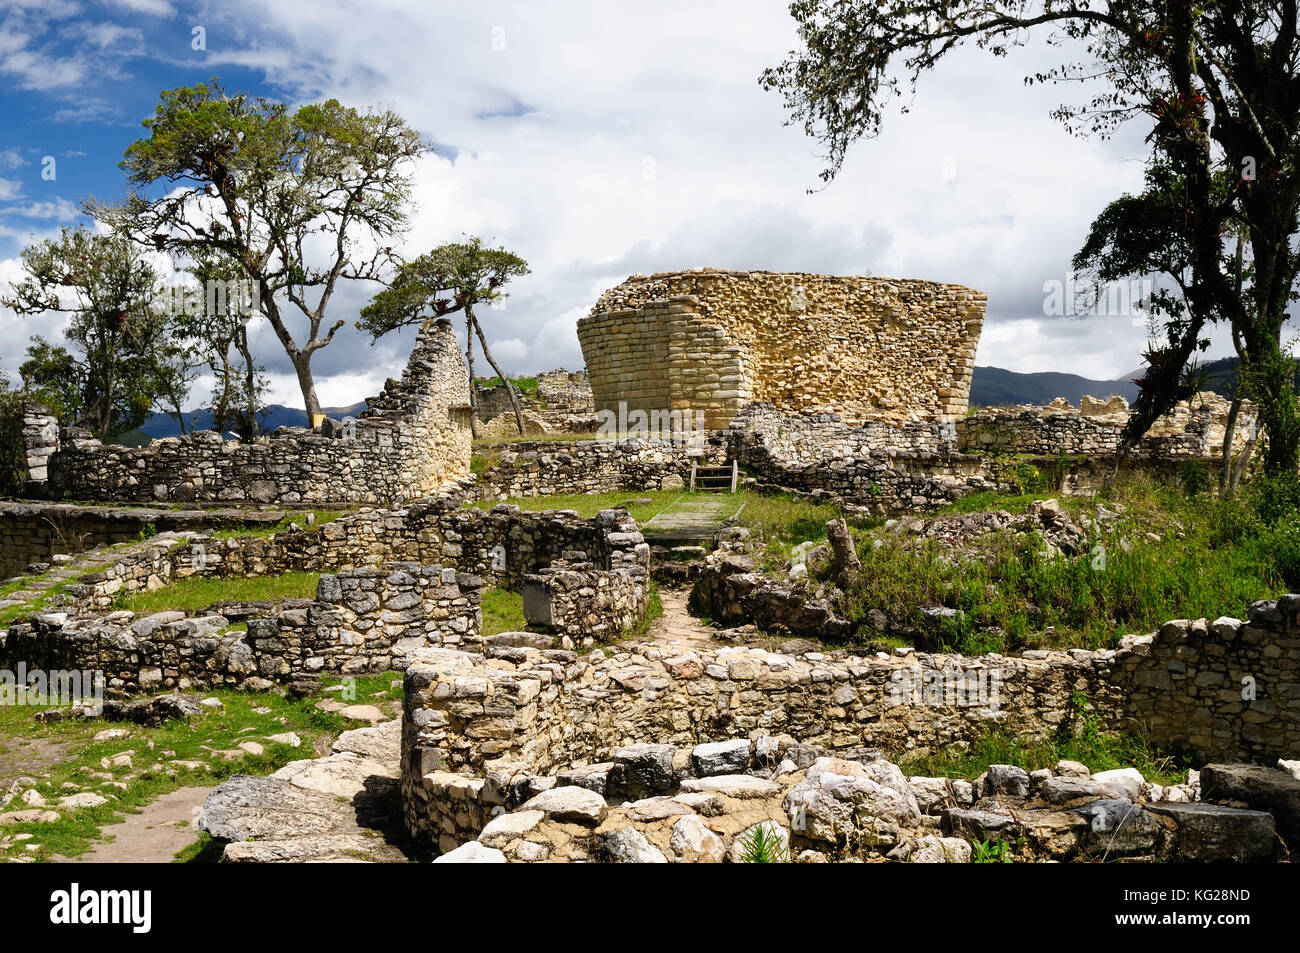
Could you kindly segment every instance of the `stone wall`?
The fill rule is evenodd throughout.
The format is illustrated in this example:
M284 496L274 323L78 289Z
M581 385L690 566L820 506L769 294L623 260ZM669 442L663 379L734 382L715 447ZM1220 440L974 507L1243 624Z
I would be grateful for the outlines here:
M1123 397L1113 396L1105 401L1085 395L1076 409L1064 397L1042 407L994 408L981 410L956 423L957 447L964 452L1043 454L1113 454L1118 449L1129 414L1129 405ZM1207 458L1221 454L1231 401L1212 392L1202 392L1190 401L1180 401L1170 412L1156 421L1134 452L1155 457ZM1250 439L1258 417L1251 402L1244 401L1239 411L1232 447L1234 453L1239 453Z
M0 503L0 579L20 574L28 564L49 562L54 555L78 553L101 546L131 541L154 532L240 527L251 528L278 523L285 515L283 511L239 510L176 510L141 507L93 507L46 503Z
M907 651L867 658L814 652L795 657L746 648L726 648L668 657L654 644L579 657L562 651L513 648L495 658L442 650L419 650L405 676L401 782L405 822L415 840L442 852L477 836L489 819L558 784L581 784L579 768L596 763L609 748L643 742L681 746L781 734L831 751L875 746L891 753L975 741L995 728L1014 736L1039 739L1077 727L1078 699L1084 698L1101 729L1141 733L1159 746L1185 748L1204 757L1272 762L1300 753L1300 595L1252 605L1248 620L1172 621L1152 635L1127 637L1118 650L1028 651L1017 657L929 655Z
M45 493L52 498L128 502L184 501L298 504L355 502L391 504L434 495L447 480L468 473L470 449L467 373L450 322L442 320L423 326L400 382L391 379L354 422L328 423L316 432L284 427L252 444L223 440L215 431L156 441L146 448L106 446L78 431L64 430L57 450L49 458Z
M616 410L621 400L634 409L694 409L705 412L709 427L722 428L747 402L768 401L784 409L833 408L850 420L951 420L966 413L975 351L984 314L985 294L961 286L914 280L701 269L634 277L603 294L577 328L598 409Z
M59 426L57 418L47 406L37 403L29 403L24 408L22 437L26 453L25 491L30 495L40 493L47 481L49 459L59 447Z
M180 612L165 612L137 618L130 612L90 614L45 613L11 627L0 640L0 659L8 670L87 670L104 672L106 694L121 696L162 689L183 691L195 686L259 688L321 673L354 674L403 668L408 653L419 646L457 645L481 632L480 577L437 566L422 566L412 563L389 563L320 577L316 600L286 600L267 614L247 619L247 632L230 631L229 620L218 613L188 616Z
M589 563L562 559L537 573L525 576L522 589L524 616L530 626L579 640L589 638L604 642L615 640L634 627L645 617L649 599L649 569L637 564L610 570L599 570Z
M397 561L440 565L483 577L489 584L519 590L525 578L574 553L582 553L595 567L605 570L648 566L649 550L634 522L624 509L607 510L588 520L570 511L523 512L516 506L500 505L487 510L461 506L463 494L416 503L398 510L363 509L312 529L296 529L266 537L233 537L222 539L196 535L179 542L164 542L82 578L65 591L92 608L108 608L120 595L154 589L176 579L194 575L219 577L272 575L293 571L331 572Z
M474 491L480 500L497 500L526 497L682 488L689 479L692 463L720 463L726 460L727 447L719 435L705 440L699 446L666 440L599 440L505 443L491 449L496 464L478 473Z
M768 404L753 404L738 415L727 435L731 454L748 473L747 486L822 495L838 501L853 511L877 515L933 509L972 493L994 490L1022 492L1028 487L1067 494L1093 491L1107 479L1116 461L1104 448L1117 445L1119 429L1076 414L1043 416L1026 410L1009 415L978 413L955 423L933 424L914 422L898 426L879 421L857 426L845 423L839 415L781 411ZM1189 462L1204 467L1209 475L1221 465L1218 457L1205 455L1204 433L1185 433L1179 436L1153 436L1144 440L1138 452L1121 463L1121 471L1143 470L1175 478ZM1007 429L979 444L987 420ZM1096 451L1079 451L1080 446L1093 446Z

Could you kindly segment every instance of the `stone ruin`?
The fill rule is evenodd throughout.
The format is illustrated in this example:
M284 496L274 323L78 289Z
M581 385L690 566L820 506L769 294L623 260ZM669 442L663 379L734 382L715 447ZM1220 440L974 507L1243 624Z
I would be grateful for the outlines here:
M950 421L965 414L986 297L982 292L956 285L917 280L705 269L633 277L604 293L577 326L597 409L618 412L620 401L630 410L667 411L691 409L703 414L710 429L724 428L749 402L769 402L782 410L833 408L850 421Z
M1272 763L1300 752L1296 687L1300 650L1300 596L1254 604L1247 619L1177 620L1111 650L968 657L904 650L863 654L804 647L673 650L639 640L583 652L633 630L649 606L650 548L624 509L586 520L572 513L466 508L471 499L681 488L695 465L739 460L752 487L787 490L874 513L911 513L1004 484L1006 453L1031 460L1078 453L1060 472L1062 486L1087 486L1093 463L1111 453L1127 407L1119 400L964 414L985 298L969 289L923 282L706 270L634 278L603 296L579 330L591 373L541 375L537 419L566 428L600 408L702 409L714 431L701 447L647 439L512 444L485 470L467 478L469 391L449 323L426 325L401 382L391 381L355 424L279 432L254 446L193 436L142 450L103 447L32 413L27 421L30 485L52 498L246 504L379 503L320 526L263 536L211 537L216 517L176 510L160 538L130 544L118 560L65 586L64 605L16 623L0 636L0 665L104 670L110 696L217 686L262 690L334 674L403 670L406 688L401 723L346 734L327 758L293 763L267 779L234 777L209 798L201 822L236 860L403 859L401 852L359 834L352 811L377 781L396 797L404 835L417 850L452 861L738 861L761 830L797 860L970 860L970 841L1015 837L1027 859L1273 859L1278 838L1300 839L1300 782L1282 769L1214 764L1165 789L1127 770L1094 774L1068 761L1032 774L999 764L975 782L908 776L881 754L972 742L993 727L1040 739L1070 725L1081 693L1101 730L1131 731L1207 758ZM137 616L110 611L116 598L185 577L278 574L289 570L323 572L314 598ZM721 548L698 567L719 611L734 603L750 622L779 604L782 626L833 635L836 619ZM1212 457L1222 436L1223 400L1205 396L1173 414L1141 449L1142 466ZM94 507L0 511L0 539L26 554L56 545L40 522L95 520ZM481 590L490 584L520 592L531 631L482 636ZM925 698L928 676L955 674L964 697ZM125 540L149 517L136 513L103 538ZM1243 701L1242 679L1258 680L1256 699ZM919 685L920 700L894 697L907 684ZM981 694L994 679L1001 700Z
M467 370L449 320L428 322L421 328L401 380L391 380L354 420L325 422L320 429L282 428L247 445L211 431L158 440L143 449L101 444L83 431L59 427L52 417L30 411L24 428L28 447L27 493L57 500L131 502L244 503L252 504L389 503L434 495L450 480L468 474L471 448Z

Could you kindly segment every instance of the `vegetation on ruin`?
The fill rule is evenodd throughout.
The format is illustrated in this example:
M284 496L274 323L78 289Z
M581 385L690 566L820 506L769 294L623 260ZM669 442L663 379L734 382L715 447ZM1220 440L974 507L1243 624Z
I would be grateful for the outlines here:
M523 612L523 599L521 594L497 587L483 589L481 596L482 624L481 634L485 636L514 631L526 631L526 624Z
M102 829L137 811L159 796L189 785L211 786L234 774L265 776L290 762L322 752L339 733L360 726L340 715L315 708L318 698L293 699L278 692L248 693L225 689L203 693L222 701L222 708L208 709L188 720L171 720L156 728L94 720L41 723L32 718L38 706L0 706L0 778L7 782L21 775L35 779L34 787L51 805L73 791L64 784L111 798L107 805L60 810L57 822L0 824L0 859L22 856L38 861L77 856L105 837ZM398 673L384 673L352 679L355 695L341 698L348 704L387 705L402 696L401 679ZM129 736L96 742L93 735L112 727L128 728ZM301 737L300 747L270 742L267 737L292 732ZM239 751L239 743L254 740L265 749L260 755ZM0 813L28 809L27 804L16 798L0 808ZM128 753L131 764L114 765L113 758ZM198 847L186 851L190 859L204 859ZM326 687L343 683L338 677L321 680ZM29 840L13 841L15 834L32 834ZM328 690L323 697L340 697Z
M128 610L140 615L172 610L185 611L199 611L219 602L276 602L287 599L310 599L315 597L320 573L295 571L277 575L220 577L192 576L174 581L158 589L120 595L114 602L114 608Z
M855 533L864 571L846 598L849 617L862 621L875 608L894 619L913 620L920 606L942 606L959 611L956 618L943 620L933 637L943 649L978 654L1042 647L1114 648L1124 634L1152 632L1170 618L1244 616L1250 603L1300 587L1300 508L1260 482L1242 499L1227 499L1136 476L1095 497L1060 497L1060 505L1077 516L1095 512L1098 504L1118 514L1103 531L1095 528L1085 550L1077 555L1047 555L1043 538L1036 534L1012 535L993 533L972 540L959 555L937 542L879 529ZM1047 494L1017 494L1009 496L986 495L959 503L953 512L1003 509L1016 514Z
M513 279L530 273L527 261L503 247L492 248L476 236L465 242L443 244L422 255L400 264L393 278L362 311L357 327L371 335L372 342L385 334L403 327L460 312L465 315L467 343L466 351L471 410L476 406L474 355L474 337L498 380L505 381L520 435L525 432L520 393L493 356L475 309L479 305L489 309L507 297L504 287ZM478 417L471 415L472 436L478 437Z
M322 525L333 521L350 511L342 510L313 509L289 512L279 521L271 525L252 527L236 527L215 530L209 534L215 539L259 537L268 538L280 533L296 528L300 529L307 528L315 529ZM308 525L306 513L312 514L313 522Z
M1104 733L1085 726L1078 733L1039 741L1013 736L1001 731L991 732L968 746L952 746L933 751L901 755L896 762L907 776L944 777L974 780L994 764L1010 764L1028 771L1054 767L1059 760L1072 760L1084 764L1093 772L1129 767L1135 768L1150 782L1165 785L1186 783L1187 769L1200 763L1193 759L1167 754L1154 748L1141 738L1133 735Z

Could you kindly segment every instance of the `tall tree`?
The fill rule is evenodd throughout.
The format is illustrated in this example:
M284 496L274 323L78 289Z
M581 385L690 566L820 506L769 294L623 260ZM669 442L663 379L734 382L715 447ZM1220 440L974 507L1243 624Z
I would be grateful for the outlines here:
M258 303L295 369L309 421L321 411L310 364L315 353L330 344L345 320L326 321L328 307L341 281L379 279L391 260L391 240L407 228L411 164L429 147L394 110L358 111L332 100L291 110L281 102L228 92L215 80L162 92L153 116L143 122L150 135L129 146L122 166L135 189L164 185L163 193L149 198L137 190L119 207L87 202L86 210L132 234L138 241L189 259L217 253L234 264L254 286ZM292 316L305 322L305 334L295 338Z
M520 434L525 432L522 407L517 389L503 371L491 352L475 310L476 305L489 306L505 297L504 286L513 278L529 274L527 261L501 247L487 247L479 237L473 237L468 242L444 244L400 266L393 281L362 310L358 327L372 335L372 340L398 328L463 311L466 319L467 356L472 396L474 392L473 344L476 336L486 359L507 389ZM477 418L472 415L472 427L477 437Z
M1108 136L1122 123L1141 116L1151 125L1152 166L1164 170L1178 209L1169 238L1185 261L1179 290L1184 312L1167 325L1167 341L1157 344L1124 438L1128 448L1180 398L1180 379L1213 321L1227 321L1241 340L1244 381L1268 433L1267 471L1294 475L1300 459L1300 413L1282 335L1298 266L1295 240L1300 197L1300 54L1295 0L1233 0L1197 5L1188 0L1068 2L1053 0L798 0L790 6L804 44L783 63L764 72L760 83L783 93L792 118L829 147L823 181L833 179L853 141L879 134L886 107L914 92L918 78L954 49L970 42L998 56L1043 30L1048 42L1084 48L1087 57L1026 78L1029 83L1087 81L1096 92L1079 106L1062 106L1053 113L1075 134ZM1226 265L1238 229L1245 237L1241 282Z
M60 237L27 246L22 255L24 273L3 303L19 314L62 313L70 317L64 336L71 348L53 345L35 336L20 370L26 389L43 394L60 412L65 422L88 428L104 441L141 425L158 399L176 400L184 389L177 346L171 335L159 275L140 248L121 236L97 234L81 227L63 229Z

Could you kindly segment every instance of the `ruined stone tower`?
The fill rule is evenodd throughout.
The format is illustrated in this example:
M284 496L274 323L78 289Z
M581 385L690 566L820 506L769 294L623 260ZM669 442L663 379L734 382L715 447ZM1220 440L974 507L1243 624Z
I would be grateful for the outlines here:
M710 428L725 427L740 409L752 401L767 401L785 409L824 409L839 412L848 421L949 421L965 415L986 294L961 286L920 280L699 269L633 277L603 294L577 328L598 409L617 411L620 400L630 409L703 411Z

